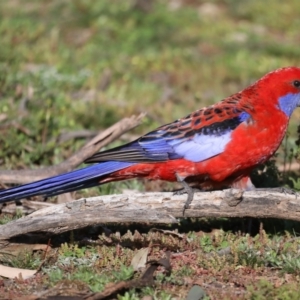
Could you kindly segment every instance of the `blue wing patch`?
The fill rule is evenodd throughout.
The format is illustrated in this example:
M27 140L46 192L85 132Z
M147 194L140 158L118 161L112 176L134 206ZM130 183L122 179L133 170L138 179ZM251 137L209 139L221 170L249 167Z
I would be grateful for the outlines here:
M230 142L232 131L243 122L247 121L251 116L247 113L241 111L239 115L222 121L212 123L212 124L195 129L186 120L184 123L179 120L155 130L128 144L106 151L97 153L86 161L88 163L108 161L119 161L135 163L144 162L157 162L184 158L184 159L195 162L200 162L217 155L223 152L226 146Z

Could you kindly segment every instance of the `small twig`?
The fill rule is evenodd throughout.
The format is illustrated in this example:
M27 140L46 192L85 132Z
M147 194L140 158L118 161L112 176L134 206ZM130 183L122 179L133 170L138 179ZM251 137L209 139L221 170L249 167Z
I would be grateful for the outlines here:
M78 130L74 131L66 131L62 132L59 136L55 138L50 138L52 139L48 142L52 142L54 141L59 144L65 143L66 142L70 140L79 139L89 139L95 137L99 132L94 131L90 130Z
M89 139L94 138L97 134L101 133L96 131L88 130L77 130L73 131L66 131L61 133L58 137L52 138L47 142L52 143L56 143L59 145L68 142L69 140L82 139ZM140 136L132 134L124 133L121 137L120 135L120 140L125 141L131 141L136 139Z

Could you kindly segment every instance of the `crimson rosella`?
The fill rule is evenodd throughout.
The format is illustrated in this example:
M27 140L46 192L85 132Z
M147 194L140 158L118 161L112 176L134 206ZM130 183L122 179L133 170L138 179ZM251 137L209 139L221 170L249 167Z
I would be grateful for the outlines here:
M159 179L169 181L183 181L186 187L188 183L196 184L203 190L210 190L231 187L247 190L255 189L249 177L250 172L258 165L268 160L278 148L286 132L290 116L296 107L300 105L300 68L292 67L285 67L269 73L247 88L215 104L196 111L183 118L177 120L172 123L164 125L128 144L98 153L87 159L85 163L96 163L88 167L20 186L0 191L0 203L21 199L36 195L51 196L111 182L139 177L152 180Z

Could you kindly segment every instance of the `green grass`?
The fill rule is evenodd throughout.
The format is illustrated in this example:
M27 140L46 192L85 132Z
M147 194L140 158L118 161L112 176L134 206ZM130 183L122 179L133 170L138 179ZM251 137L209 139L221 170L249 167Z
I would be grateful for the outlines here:
M145 13L133 8L133 1L55 1L47 2L30 1L26 4L16 1L0 3L1 11L0 33L2 37L0 53L0 64L1 112L7 115L6 123L12 120L20 120L25 132L14 126L8 126L1 136L0 141L2 145L0 154L6 167L42 165L61 161L81 145L81 141L72 141L58 148L53 140L62 130L95 129L105 128L122 117L144 110L149 113L149 120L138 131L144 132L162 123L170 121L237 91L274 68L297 64L299 54L297 38L298 28L297 14L300 10L300 5L296 0L285 6L279 1L271 1L266 14L262 4L245 1L242 6L239 1L227 1L222 5L215 1L215 7L219 22L201 12L201 2L195 1L177 10L163 1L155 1L152 13ZM293 20L292 24L280 17L283 10Z
M41 263L41 261L40 257L36 255L32 255L31 251L28 251L26 250L21 253L20 253L15 257L14 255L10 256L4 256L4 258L3 260L5 264L11 266L11 267L27 269L34 269L38 268Z
M0 219L0 225L3 225L7 223L12 221L13 220L20 218L24 215L23 214L19 209L16 209L16 211L15 215L11 216L13 215L5 214L1 214Z
M110 0L95 1L89 0L38 0L0 1L0 33L1 37L0 58L0 161L2 169L16 169L37 168L62 162L83 145L86 140L78 139L58 144L57 137L64 132L85 129L102 130L123 117L146 111L149 115L133 133L141 134L219 100L242 89L269 71L283 66L300 65L299 32L300 1L290 0L284 3L278 0L257 1L217 0L204 2L199 0L183 1L153 1L152 9L148 12L137 9L134 1ZM15 297L41 289L76 283L78 291L83 287L91 291L102 291L107 283L137 278L142 274L131 272L130 263L136 249L152 245L151 258L159 260L166 250L172 251L172 271L169 276L160 268L155 275L156 286L130 290L117 295L118 299L138 299L149 294L155 299L184 299L192 283L187 278L197 281L212 299L299 299L298 291L300 267L298 234L300 229L297 222L267 220L262 223L266 231L259 231L256 222L251 234L245 234L245 221L224 219L216 221L183 220L177 231L187 234L188 239L179 240L169 235L148 233L148 228L141 231L146 235L142 241L128 238L116 245L118 234L109 244L107 236L95 237L102 246L80 246L77 242L81 238L64 235L58 237L53 249L42 266L41 278L1 288L18 293ZM296 111L291 120L288 138L273 161L257 170L253 175L255 183L264 186L288 185L300 190L297 172L281 174L276 167L286 159L287 165L299 156L297 126L300 113ZM137 180L81 191L77 197L120 192L124 189L169 189L168 183L155 186ZM43 253L24 253L16 257L6 256L5 265L34 268L44 260ZM113 227L113 233L140 230L143 226L125 225ZM216 252L231 246L231 255L219 256ZM11 221L10 217L0 216L1 224ZM116 140L110 147L122 143ZM227 291L217 286L226 286ZM176 258L177 251L182 257Z
M147 261L160 259L166 250L170 250L172 254L170 260L172 267L171 273L167 274L163 268L159 268L154 275L155 285L138 289L132 289L123 293L119 293L119 297L134 297L141 298L146 295L150 295L157 299L171 299L175 296L174 289L178 291L178 295L182 298L190 288L191 283L201 286L207 293L210 299L216 299L221 295L226 299L230 299L239 289L241 299L280 299L295 299L299 293L297 286L299 282L299 251L300 241L288 233L275 235L268 235L262 228L259 234L253 236L215 229L214 232L204 234L203 231L193 230L179 237L173 236L163 231L159 233L161 244L157 244L155 236L148 233L144 234L152 241ZM43 260L41 286L32 280L38 288L59 290L61 285L75 289L99 292L103 291L107 285L123 281L135 280L141 276L144 270L134 272L130 264L137 250L136 246L139 242L140 236L136 234L129 238L129 233L123 234L112 231L110 238L114 239L114 235L119 238L119 242L106 245L107 241L101 239L97 240L98 245L81 246L76 242L63 243L55 249L49 251L45 261L43 252L32 254L25 252L13 258L2 260L6 265L36 269ZM229 245L231 249L224 254L218 254L220 249L225 249ZM19 290L26 289L26 282L19 282ZM77 239L83 233L76 232L71 239Z

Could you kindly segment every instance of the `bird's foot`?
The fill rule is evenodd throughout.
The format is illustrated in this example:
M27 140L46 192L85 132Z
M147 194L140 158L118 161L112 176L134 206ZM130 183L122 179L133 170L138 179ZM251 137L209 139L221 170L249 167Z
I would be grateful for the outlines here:
M185 210L189 208L194 196L194 193L202 190L195 188L189 186L185 180L181 176L176 173L175 174L178 182L179 182L182 184L183 188L179 190L174 192L174 195L181 195L187 193L188 196L183 208L183 215L184 217Z
M235 188L236 189L230 188L229 190L225 191L225 196L224 200L226 201L229 206L233 207L238 205L243 199L244 190Z

